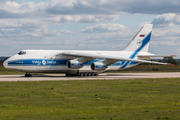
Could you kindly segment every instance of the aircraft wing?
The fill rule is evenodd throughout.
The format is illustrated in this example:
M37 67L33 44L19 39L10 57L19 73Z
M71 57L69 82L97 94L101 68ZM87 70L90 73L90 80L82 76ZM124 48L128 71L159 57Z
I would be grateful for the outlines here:
M64 51L62 54L62 55L76 57L86 57L96 59L105 59L109 61L110 63L108 64L112 64L120 60L125 61L129 61L133 62L134 60L134 62L147 63L159 64L164 65L173 65L169 63L167 63L157 62L144 60L136 59L125 58L112 55L103 55L96 53L98 54L92 54L84 52L72 52Z

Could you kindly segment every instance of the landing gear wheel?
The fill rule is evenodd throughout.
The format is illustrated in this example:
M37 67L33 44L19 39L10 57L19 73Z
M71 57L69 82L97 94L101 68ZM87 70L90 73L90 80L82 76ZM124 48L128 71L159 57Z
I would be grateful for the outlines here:
M95 76L98 76L98 73L95 73Z
M92 71L91 76L95 76L97 74L93 72Z
M66 74L66 77L69 77L69 74Z
M32 77L32 74L29 73L28 75L26 72L25 77Z
M84 76L98 76L98 73L94 72L81 72L76 75L83 77Z
M71 74L66 74L66 77L73 77L73 75Z
M87 72L87 76L91 76L91 75L90 71L88 74Z
M87 76L87 73L85 71L84 76Z
M82 77L83 75L84 77L84 73L82 72L78 75Z

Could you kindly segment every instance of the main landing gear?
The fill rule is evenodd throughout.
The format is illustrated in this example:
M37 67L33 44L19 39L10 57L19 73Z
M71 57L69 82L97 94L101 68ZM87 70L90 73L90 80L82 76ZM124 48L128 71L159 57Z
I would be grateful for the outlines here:
M94 72L81 72L77 74L66 74L67 77L79 76L83 77L81 76L98 76L98 73Z
M28 73L30 74L26 73L25 76L26 77L32 77L32 74Z

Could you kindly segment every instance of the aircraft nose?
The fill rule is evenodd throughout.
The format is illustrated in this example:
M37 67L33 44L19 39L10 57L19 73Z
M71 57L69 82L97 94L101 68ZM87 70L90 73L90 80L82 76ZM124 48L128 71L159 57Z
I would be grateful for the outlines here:
M3 62L3 65L6 69L8 67L7 60Z

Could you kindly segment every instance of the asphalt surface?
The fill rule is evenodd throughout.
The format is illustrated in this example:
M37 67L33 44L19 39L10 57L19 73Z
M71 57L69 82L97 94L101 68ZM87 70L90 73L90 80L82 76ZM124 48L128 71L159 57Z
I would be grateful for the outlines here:
M92 76L86 77L77 77L79 76L71 77L67 77L63 74L33 74L32 77L24 77L24 75L0 75L0 82L7 81L46 81L57 80L61 81L68 80L106 80L123 79L129 79L146 78L180 78L180 72L163 72L161 73L116 73L100 74L99 76L93 77Z

